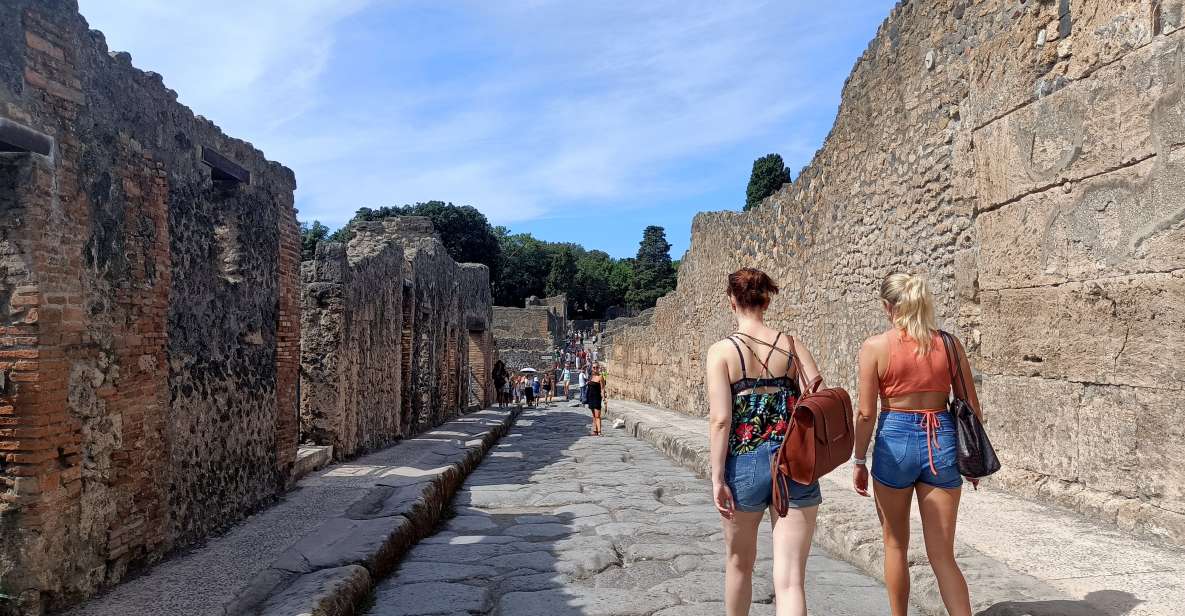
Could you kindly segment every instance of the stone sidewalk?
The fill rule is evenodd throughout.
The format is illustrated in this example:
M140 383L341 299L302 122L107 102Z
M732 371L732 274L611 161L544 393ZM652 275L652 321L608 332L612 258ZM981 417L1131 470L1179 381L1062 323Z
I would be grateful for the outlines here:
M717 616L723 613L723 540L720 533L720 519L710 501L710 484L672 462L648 443L609 429L605 437L589 437L590 415L586 409L560 403L551 408L524 411L510 434L506 435L467 480L453 502L454 516L435 534L410 551L393 576L379 584L368 609L372 616L470 615L513 616ZM812 614L832 616L871 616L885 613L884 588L874 579L817 549L810 559L807 589ZM752 615L773 616L769 524L762 524Z
M968 579L977 613L986 616L1176 616L1185 613L1185 550L1158 544L1087 520L1082 516L991 490L989 478L977 492L965 488L959 520L957 555ZM844 466L822 480L823 495L817 544L880 579L883 556L879 525L872 500L856 495L850 487L851 466ZM614 400L608 402L607 427L615 417L625 420L624 432L647 440L686 467L706 477L708 470L707 420L635 402ZM913 598L926 614L945 614L922 545L918 515L915 506L913 540L910 553Z
M389 448L309 474L275 504L237 524L225 533L155 566L146 573L67 613L76 616L236 616L240 614L269 614L280 615L352 613L353 607L371 589L371 581L387 574L408 548L435 528L445 505L492 445L510 428L518 411L512 409L491 409L470 413Z

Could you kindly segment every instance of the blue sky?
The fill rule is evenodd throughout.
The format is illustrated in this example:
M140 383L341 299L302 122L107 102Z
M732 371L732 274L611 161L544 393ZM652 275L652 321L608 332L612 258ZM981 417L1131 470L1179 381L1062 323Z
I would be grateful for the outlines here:
M789 0L717 2L678 1L590 2L538 0L431 1L361 0L79 0L83 15L107 36L110 49L130 52L137 67L160 72L186 105L296 171L299 218L340 227L357 209L437 199L475 205L494 222L553 241L575 241L620 257L633 255L645 225L664 225L676 259L687 249L692 215L702 210L740 209L753 158L778 151L796 175L830 131L844 79L893 4L891 0L834 0L824 3Z

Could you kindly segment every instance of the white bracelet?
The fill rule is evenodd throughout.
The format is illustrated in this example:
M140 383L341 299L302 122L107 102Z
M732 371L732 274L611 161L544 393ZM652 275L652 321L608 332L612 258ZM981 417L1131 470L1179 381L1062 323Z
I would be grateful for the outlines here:
M867 462L867 460L863 458L853 458L853 462L855 465L866 466Z

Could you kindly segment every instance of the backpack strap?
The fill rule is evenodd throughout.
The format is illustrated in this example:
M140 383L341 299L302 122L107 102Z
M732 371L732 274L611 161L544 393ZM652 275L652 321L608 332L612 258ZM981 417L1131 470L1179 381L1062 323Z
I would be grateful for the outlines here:
M801 362L797 353L791 353L790 356L793 367L802 392L802 394L815 393L822 386L823 379L821 374L817 375L808 384L805 380L805 373ZM791 349L794 349L794 341L793 337L788 337L790 342Z

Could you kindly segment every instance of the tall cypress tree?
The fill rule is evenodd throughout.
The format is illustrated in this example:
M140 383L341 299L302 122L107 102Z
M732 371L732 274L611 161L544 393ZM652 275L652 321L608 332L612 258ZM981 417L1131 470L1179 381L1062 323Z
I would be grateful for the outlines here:
M670 255L671 246L667 240L664 227L651 225L645 229L634 264L634 278L626 298L627 305L632 308L641 310L654 306L659 298L674 289L676 281L676 274Z
M750 179L747 188L744 210L747 211L758 205L763 200L774 193L785 183L791 181L790 175L781 156L775 152L754 160Z

